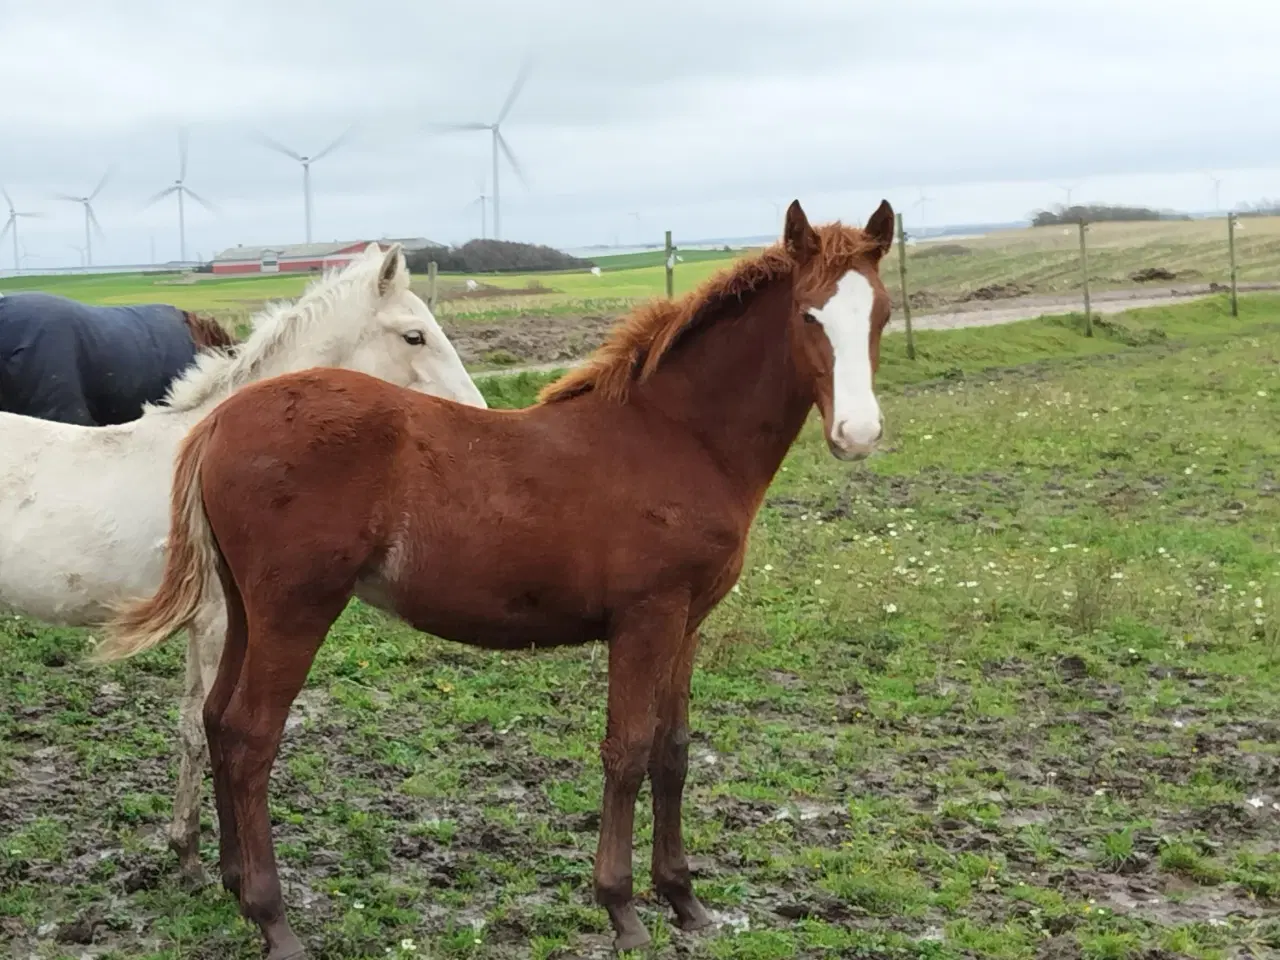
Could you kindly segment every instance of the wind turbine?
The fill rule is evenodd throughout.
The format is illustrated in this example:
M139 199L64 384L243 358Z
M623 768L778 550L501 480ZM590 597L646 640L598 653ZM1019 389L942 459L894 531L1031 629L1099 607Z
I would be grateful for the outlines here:
M213 213L217 213L211 204L186 186L185 182L188 154L188 136L185 128L179 131L179 146L180 166L179 177L172 185L153 196L144 205L144 209L151 206L169 195L177 195L180 242L180 262L186 262L185 247L185 215L184 200L187 195Z
M1202 171L1212 182L1214 186L1214 204L1213 213L1216 214L1221 211L1220 196L1220 188L1223 178L1209 171Z
M92 266L91 227L103 238L103 233L91 206L91 201L96 198L106 184L112 173L109 168L93 191L86 196L75 196L67 194L57 194L58 199L79 203L83 205L85 217L85 234L86 266Z
M295 151L262 133L255 133L254 138L260 145L297 161L302 165L303 173L305 223L306 242L310 243L312 239L312 198L310 180L310 171L311 165L332 152L347 141L354 128L349 126L344 132L315 154L311 156L305 156Z
M919 192L919 198L912 204L912 208L920 207L920 220L921 230L923 230L925 223L925 205L935 199L926 195L922 189Z
M479 195L467 204L467 209L479 204L480 212L480 223L481 227L480 238L485 240L486 236L486 203L488 198L484 192L485 188L485 184L481 181L477 187L480 191Z
M516 99L527 81L532 67L532 60L526 59L521 66L514 83L494 123L475 122L465 123L433 124L436 129L444 131L464 131L491 130L492 144L493 209L494 239L501 239L500 225L499 152L503 154L523 184L528 185L522 170L501 132L500 125L510 112Z
M5 189L0 188L8 205L9 216L0 232L0 240L7 232L12 231L15 272L19 272L21 268L21 259L19 250L18 219L24 217L38 218L45 215L34 212L21 212L16 210L10 196Z

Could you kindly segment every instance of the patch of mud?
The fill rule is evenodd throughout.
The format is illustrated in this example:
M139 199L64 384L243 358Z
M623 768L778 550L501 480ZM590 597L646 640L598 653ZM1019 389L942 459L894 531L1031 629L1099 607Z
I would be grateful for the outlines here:
M592 315L527 316L515 320L489 324L444 320L441 325L465 364L496 366L531 365L575 360L589 354L603 341L616 322L616 316Z

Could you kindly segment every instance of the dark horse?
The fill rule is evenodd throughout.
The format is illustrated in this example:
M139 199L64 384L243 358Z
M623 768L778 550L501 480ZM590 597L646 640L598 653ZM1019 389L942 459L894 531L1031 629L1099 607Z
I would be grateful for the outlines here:
M61 296L38 292L20 292L0 295L0 411L86 426L103 426L128 422L140 418L144 404L160 402L171 383L203 349L233 347L235 340L217 321L163 304L120 306L92 306Z
M437 636L486 648L524 649L608 641L608 718L601 750L605 784L594 878L596 899L609 911L619 950L640 947L650 940L633 903L632 840L636 795L647 775L653 783L653 884L687 930L710 922L694 893L680 825L688 757L688 705L699 625L732 587L742 568L750 525L776 472L815 405L821 414L830 451L844 461L872 452L884 429L873 382L890 303L878 269L893 240L894 212L883 202L863 229L834 223L815 230L795 202L788 210L783 243L745 259L680 301L657 301L635 312L588 363L547 388L535 406L517 411L479 409L407 391L360 373L318 369L276 377L239 390L190 431L176 460L165 576L155 597L121 610L97 659L118 659L153 645L192 621L215 575L224 587L228 629L217 679L203 706L220 827L222 881L263 933L271 960L295 960L306 955L285 917L267 806L268 780L290 708L327 633L354 594Z

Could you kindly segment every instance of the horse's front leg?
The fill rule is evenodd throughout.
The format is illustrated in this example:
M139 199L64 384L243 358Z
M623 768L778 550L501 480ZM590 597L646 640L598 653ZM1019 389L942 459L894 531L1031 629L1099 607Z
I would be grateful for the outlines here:
M634 905L632 860L635 800L649 766L658 719L657 707L660 678L668 677L686 631L687 600L652 601L623 615L610 639L607 727L601 750L605 781L600 830L594 874L596 900L606 908L616 933L615 950L641 949L651 941Z

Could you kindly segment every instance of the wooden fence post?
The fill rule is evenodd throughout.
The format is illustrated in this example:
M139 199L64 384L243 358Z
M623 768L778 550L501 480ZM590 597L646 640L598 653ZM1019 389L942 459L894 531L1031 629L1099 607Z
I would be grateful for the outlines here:
M906 251L905 244L906 237L902 213L896 213L896 220L899 254L899 268L902 296L908 358L914 360L916 356L913 333L907 274Z
M1088 338L1093 336L1093 326L1090 297L1086 239L1086 222L1082 216L1079 222L1079 239L1085 319L1085 334Z
M434 315L437 303L437 274L438 268L436 260L428 262L428 307Z
M1238 317L1237 276L1237 264L1235 243L1236 215L1233 211L1227 215L1230 269L1231 301L1231 312L1233 317Z

